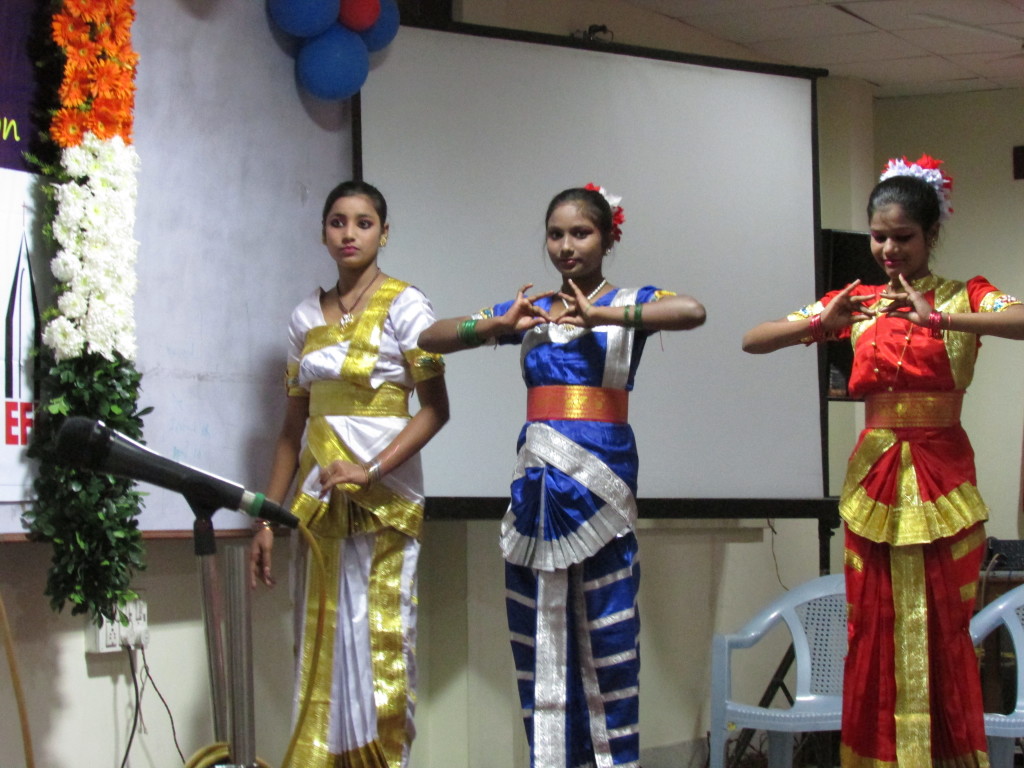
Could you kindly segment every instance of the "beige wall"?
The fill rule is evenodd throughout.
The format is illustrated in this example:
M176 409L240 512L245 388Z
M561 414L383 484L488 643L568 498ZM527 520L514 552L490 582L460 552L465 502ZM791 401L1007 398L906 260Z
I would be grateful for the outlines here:
M818 90L823 227L860 229L864 200L885 154L928 151L945 158L957 181L954 219L945 235L938 270L963 278L979 272L1006 288L1024 294L1024 260L1020 259L1024 182L1008 181L1009 146L1024 143L1024 94L998 93L873 102L868 88L851 82L824 80ZM817 573L815 524L778 520L772 530L761 525L653 524L642 527L643 696L641 714L645 768L699 763L707 724L708 656L712 632L735 629L769 598ZM413 764L420 768L522 768L526 763L502 610L502 576L495 522L428 523L421 567L421 686ZM51 613L41 592L50 553L44 545L0 544L0 591L7 605L28 698L38 766L118 765L131 723L132 692L124 657L86 657L82 620ZM137 580L149 600L152 638L147 657L155 681L171 706L185 756L212 740L196 564L189 541L149 542L150 569ZM996 512L992 532L1016 537L1016 494L1019 483L1024 355L1009 343L987 339L968 407L969 428L978 451L981 486ZM464 21L567 34L595 22L609 25L619 41L702 53L737 57L741 52L652 14L637 15L618 2L464 1L457 5ZM285 583L254 596L258 752L277 766L286 745L290 706L289 609ZM178 764L169 722L154 688L146 686L143 730L137 735L130 765L163 767ZM1 668L0 681L0 763L22 764L8 670ZM739 676L752 697L759 696L784 649L780 640L767 653L745 662ZM839 407L829 417L839 468L857 430L857 409ZM281 547L278 564L283 570L287 547Z
M85 654L86 620L52 612L43 593L50 554L47 544L5 543L0 545L0 589L11 626L21 682L25 694L36 765L40 768L119 767L131 728L134 695L126 653ZM156 690L165 697L172 711L180 745L187 757L214 740L197 565L190 540L147 541L149 569L138 577L133 586L143 592L150 609L151 642L146 654L153 681L143 684L143 723L136 735L129 765L162 768L180 765L168 715ZM254 595L257 717L261 732L260 753L278 763L284 752L281 721L288 719L288 704L280 699L290 684L290 626L286 588ZM25 764L10 675L6 663L0 669L0 766L21 766ZM136 666L141 670L145 660L136 652ZM229 544L219 543L222 553Z

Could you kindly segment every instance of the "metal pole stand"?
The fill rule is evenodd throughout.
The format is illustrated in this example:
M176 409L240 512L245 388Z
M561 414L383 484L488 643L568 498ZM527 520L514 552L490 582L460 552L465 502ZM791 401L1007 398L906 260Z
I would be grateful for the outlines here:
M187 499L196 517L194 524L194 551L199 559L203 614L213 709L214 735L217 742L228 742L230 761L224 768L257 768L255 748L254 705L252 669L251 608L247 581L248 549L242 546L228 546L227 597L228 610L226 615L217 572L216 547L212 516L215 511ZM226 660L224 629L227 633L227 646L231 648L230 663Z

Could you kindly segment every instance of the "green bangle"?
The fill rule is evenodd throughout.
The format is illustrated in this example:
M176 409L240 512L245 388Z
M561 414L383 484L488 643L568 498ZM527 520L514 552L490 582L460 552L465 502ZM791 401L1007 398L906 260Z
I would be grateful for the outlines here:
M642 317L642 303L638 303L634 305L634 311L633 326L636 328L643 328Z
M481 345L485 341L476 332L477 319L471 317L459 323L457 327L457 336L460 341L468 347L476 347Z
M629 308L628 304L623 306L624 312L623 326L628 327L631 325L630 321L629 312Z

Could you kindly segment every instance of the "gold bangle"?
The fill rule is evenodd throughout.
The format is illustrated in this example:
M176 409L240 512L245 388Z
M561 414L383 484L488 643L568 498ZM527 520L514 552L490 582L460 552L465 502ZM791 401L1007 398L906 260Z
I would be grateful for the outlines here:
M270 530L272 533L275 529L275 525L268 520L260 518L258 518L253 521L252 526L254 532L258 533L264 530Z
M360 464L366 473L367 477L367 482L366 487L370 487L376 485L380 482L381 472L380 462L375 459L369 462Z

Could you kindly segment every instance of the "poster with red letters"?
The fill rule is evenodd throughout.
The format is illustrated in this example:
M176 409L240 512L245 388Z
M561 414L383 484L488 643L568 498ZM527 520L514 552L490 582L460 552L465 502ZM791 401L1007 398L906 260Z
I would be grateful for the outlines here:
M36 178L29 170L25 155L35 128L29 119L35 85L29 45L30 25L38 4L30 0L6 0L0 7L0 296L2 300L4 338L2 375L3 397L0 451L0 530L17 529L23 502L31 497L32 466L25 453L34 420L33 355L39 323L33 267Z

